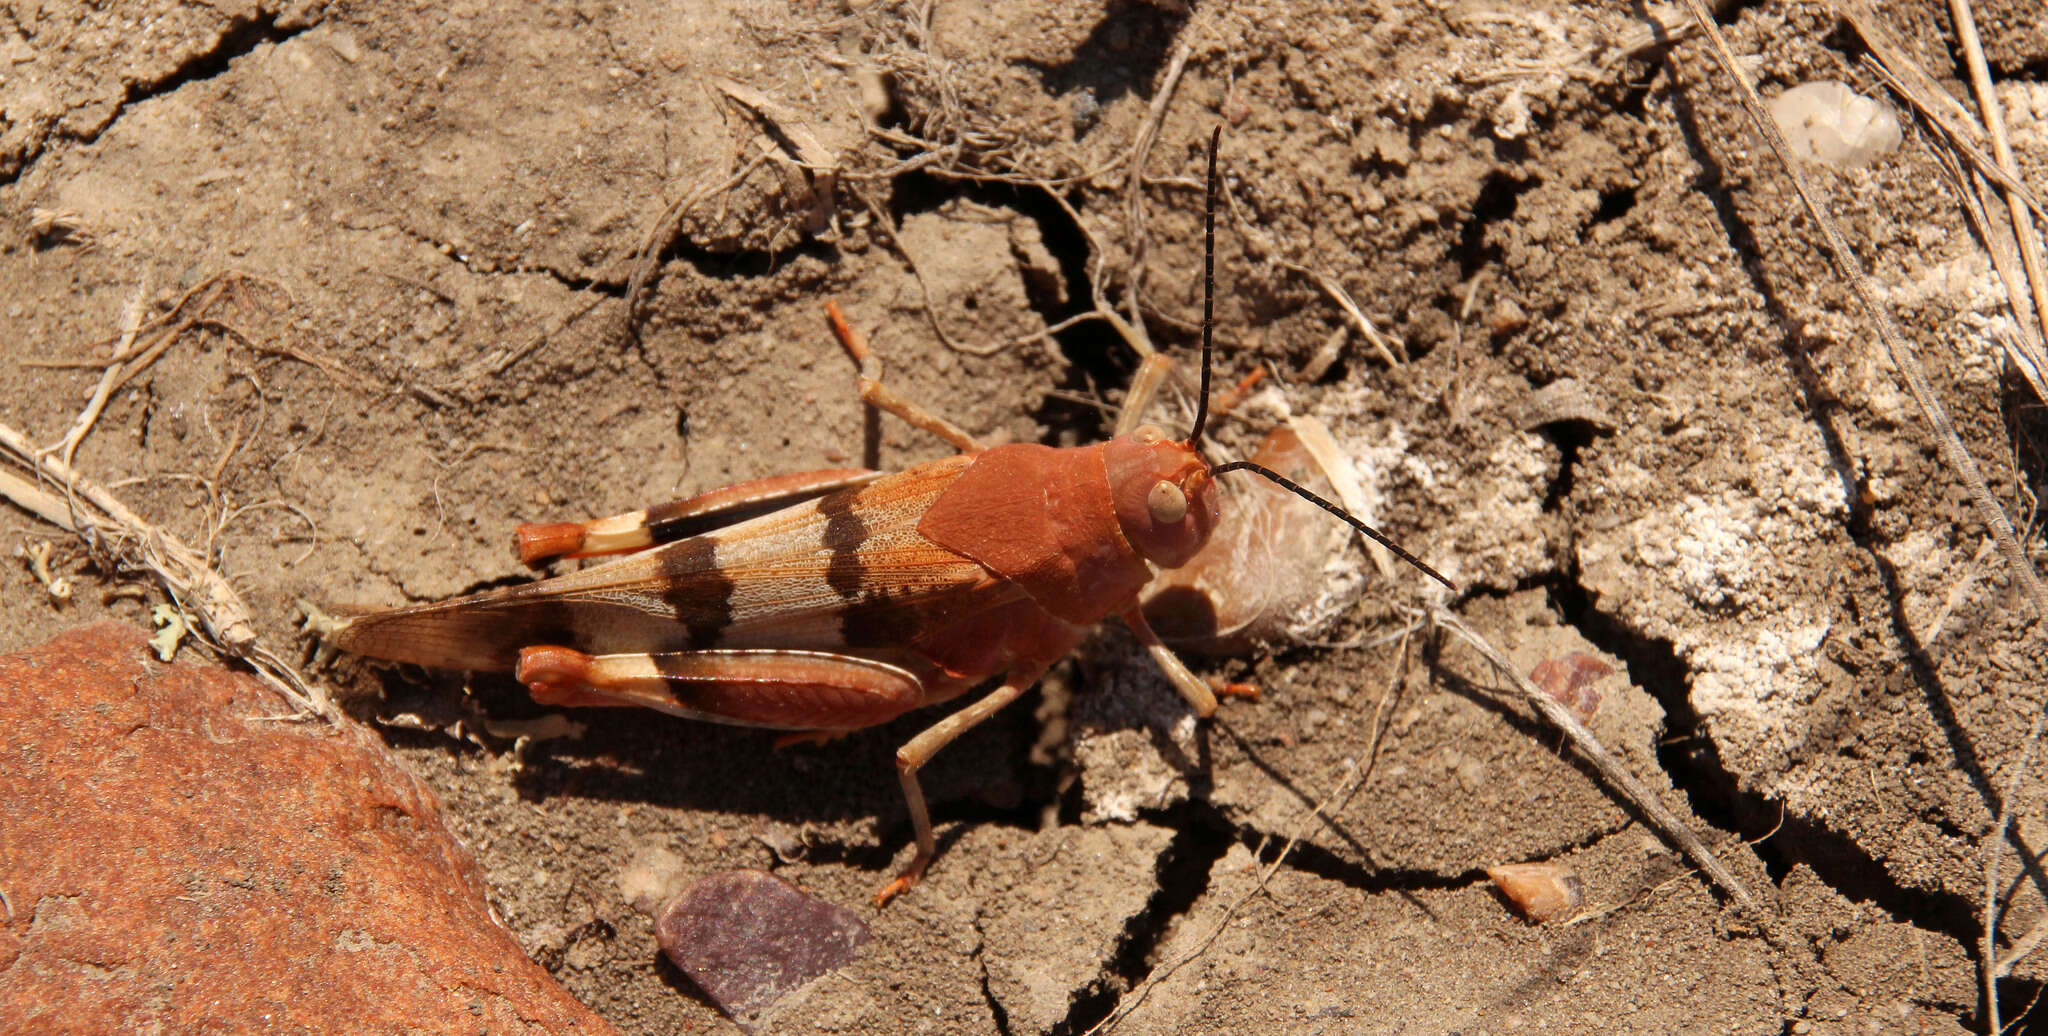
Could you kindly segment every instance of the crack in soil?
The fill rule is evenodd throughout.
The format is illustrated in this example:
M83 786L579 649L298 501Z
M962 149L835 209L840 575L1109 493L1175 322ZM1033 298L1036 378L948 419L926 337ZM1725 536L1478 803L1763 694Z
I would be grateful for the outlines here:
M1012 1036L1008 1010L994 991L987 959L987 933L982 924L982 916L977 913L972 922L978 941L972 955L978 969L980 990L985 1004L989 1011L992 1023L1000 1036Z
M584 277L562 271L546 264L508 263L495 258L483 256L478 250L463 251L449 242L439 240L395 219L389 225L404 235L464 269L470 275L482 278L522 275L548 277L575 294L594 293L613 299L623 299L626 292L626 281L597 277ZM368 230L372 227L351 227L355 229Z
M1109 960L1105 961L1098 977L1073 994L1068 1015L1048 1031L1054 1036L1069 1036L1089 1030L1112 1012L1123 994L1143 982L1157 964L1151 959L1174 924L1209 890L1212 867L1226 854L1232 842L1230 827L1213 805L1191 799L1159 821L1177 832L1155 861L1156 888L1144 907L1128 919Z
M1305 840L1296 844L1285 865L1287 869L1325 879L1365 893L1400 892L1431 890L1457 890L1491 883L1484 867L1476 867L1453 873L1423 868L1376 868ZM1589 848L1603 840L1633 828L1639 823L1632 819L1617 825L1596 828L1576 840L1536 850L1525 855L1526 862L1544 861ZM1254 852L1262 864L1270 864L1286 841L1281 836L1241 824L1234 829L1238 842Z
M1716 744L1689 700L1690 671L1670 642L1642 635L1594 607L1591 597L1574 572L1545 581L1553 609L1601 651L1622 659L1630 679L1657 700L1666 713L1666 732L1656 756L1675 788L1685 795L1695 816L1715 828L1734 831L1753 848L1772 880L1781 882L1794 865L1804 864L1824 883L1851 901L1874 903L1900 922L1974 946L1980 932L1974 904L1962 894L1905 886L1891 876L1883 862L1849 836L1811 817L1792 815L1760 791L1748 790L1722 763Z
M1037 226L1043 246L1058 265L1058 291L1036 290L1026 276L1026 301L1048 328L1095 309L1088 267L1090 256L1086 232L1056 201L1040 190L992 183L949 179L925 170L897 177L892 186L890 212L899 222L908 215L937 210L949 202L960 201L1011 212ZM1122 339L1104 320L1082 321L1051 334L1068 369L1030 416L1048 431L1047 444L1057 445L1060 433L1067 430L1080 442L1100 441L1113 423L1113 411L1080 405L1059 396L1063 393L1093 395L1127 383L1139 364ZM1075 190L1065 197L1076 213L1087 211L1087 196Z
M175 92L189 84L203 82L227 72L234 62L264 45L282 43L322 23L317 16L288 29L280 26L281 12L261 10L252 16L233 16L225 23L211 47L190 56L158 77L126 82L121 95L95 124L78 129L66 130L63 117L57 120L49 136L25 149L14 172L0 175L0 187L12 185L28 174L48 152L51 137L88 145L97 141L134 105ZM64 118L81 109L91 107L94 101L88 100L67 110Z

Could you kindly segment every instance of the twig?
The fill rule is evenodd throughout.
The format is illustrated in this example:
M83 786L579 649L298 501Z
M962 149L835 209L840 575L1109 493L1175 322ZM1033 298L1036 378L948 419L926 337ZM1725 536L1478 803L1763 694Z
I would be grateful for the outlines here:
M2044 940L2048 940L2048 916L2038 921L2019 939L2013 945L2012 949L2004 956L1998 959L1995 970L1995 976L2001 978L2006 977L2019 962L2034 952Z
M2001 1031L1996 983L2000 976L1996 937L1999 916L1998 901L1999 870L2006 838L2010 829L2013 800L2026 773L2048 717L2048 713L2037 711L2017 764L2007 781L1993 832L1981 843L1984 851L1984 897L1980 912L1981 929L1979 966L1988 1020L1986 1032L1997 1033Z
M113 393L132 376L152 363L176 337L176 333L163 335L145 350L145 355L131 360L130 354L142 323L142 314L148 293L146 284L139 285L124 310L122 330L112 357L103 367L101 378L88 401L60 442L50 448L67 464L72 461L79 445L90 431Z
M1134 139L1126 172L1125 199L1127 234L1129 240L1130 260L1125 271L1126 297L1132 323L1142 326L1143 318L1137 301L1143 278L1148 240L1146 233L1142 202L1142 189L1144 165L1192 51L1195 34L1192 23L1183 25L1180 39L1152 99L1146 118Z
M224 321L196 316L187 326L220 333L258 354L296 360L325 374L333 381L346 389L363 389L366 381L362 376L313 349L290 345L276 345L252 339L234 326Z
M1999 343L2040 399L2048 399L2048 351L2024 315L2029 307L2023 262L2016 259L2019 241L2016 235L2010 252L2005 234L1990 221L1977 179L1962 167L1964 158L1979 175L2001 186L2011 201L2015 199L2046 221L2048 212L2024 182L1977 146L1986 131L1971 120L1968 112L1936 82L1899 45L1882 19L1861 0L1846 3L1843 12L1870 50L1863 61L1883 83L1914 108L1944 146L1933 151L1954 188L1965 216L1987 252L2006 291L2013 318L2013 334L1999 338ZM2021 223L2014 221L2015 235Z
M706 198L724 193L741 184L757 169L771 161L772 153L765 152L757 155L737 172L719 184L699 188L670 205L650 229L639 250L625 296L624 331L628 341L638 342L638 314L650 279L658 266L660 256L681 232L680 223L686 215Z
M282 499L266 499L251 504L239 506L225 512L218 523L214 535L217 536L242 515L265 509L282 509L296 516L309 526L309 544L306 549L285 564L285 568L292 568L306 560L317 549L319 542L319 527L312 517L300 506Z
M456 377L448 387L466 394L474 390L476 383L484 379L496 377L531 354L554 337L596 309L609 298L600 293L583 306L561 318L550 328L537 333L519 346L485 355Z
M2012 314L2011 333L1997 337L1999 346L2033 389L2037 399L2048 400L2048 355L2028 324L2024 313L2028 306L2024 272L2018 268L2018 261L2009 246L2011 242L1993 224L1978 180L1963 167L1955 149L1949 147L1934 149L1935 157L1955 193L1962 212L1973 233L1982 244L2006 292L2008 306Z
M1045 193L1081 231L1094 267L1090 272L1091 299L1094 309L1087 316L1097 317L1109 323L1142 361L1157 353L1141 321L1135 323L1126 320L1107 302L1101 276L1107 254L1080 214L1062 194L1043 181L1037 182Z
M1405 362L1407 354L1404 345L1380 332L1340 281L1326 271L1282 257L1283 250L1275 237L1257 226L1240 208L1236 195L1225 184L1221 190L1225 208L1229 212L1232 224L1242 236L1252 241L1263 254L1275 257L1275 262L1282 267L1312 279L1338 306L1390 367L1399 367Z
M953 351L979 357L994 356L1008 346L1005 342L978 347L961 344L948 334L941 323L932 291L918 263L898 235L888 214L866 192L856 188L852 191L864 204L871 214L873 224L889 242L894 251L903 258L920 290L928 321L934 333L945 347Z
M1778 156L1810 216L1819 227L1833 261L1848 282L1931 429L1944 461L1966 488L1974 506L2000 547L2014 578L2032 607L2035 621L2048 617L2048 595L2002 508L1992 496L1973 458L1965 449L1909 342L1904 338L1867 276L1849 243L1795 163L1783 134L1741 69L1713 17L1700 0L1684 0L1706 36L1725 74L1738 85L1741 101L1774 154Z
M290 356L324 371L347 385L353 374L291 348L259 345L231 325L208 316L209 310L224 297L231 285L257 283L272 288L291 302L290 294L274 282L234 271L213 274L188 290L162 315L145 321L142 317L148 291L140 286L124 311L123 326L110 357L104 360L68 361L23 361L22 366L65 369L98 368L103 372L88 402L59 442L45 449L57 455L68 465L74 462L78 447L93 429L113 395L155 363L188 329L216 330L258 353Z
M1572 713L1571 709L1530 682L1489 642L1448 611L1438 609L1433 612L1435 623L1458 637L1494 667L1516 691L1570 740L1577 751L1622 795L1760 924L1769 920L1744 883L1668 808L1612 755Z
M1924 651L1931 650L1944 633L1946 625L1956 610L1974 588L1984 560L1992 548L1992 543L1987 539L1979 547L1962 577L1951 586L1939 610L1926 625L1925 629L1915 633L1915 638Z
M1638 27L1574 52L1540 60L1518 60L1474 73L1460 73L1459 80L1481 86L1525 78L1554 77L1596 82L1612 76L1599 67L1617 56L1624 59L1634 58L1656 49L1667 48L1690 37L1695 27L1680 19L1684 17L1659 5L1660 10L1638 10L1652 24ZM1506 14L1468 11L1456 20L1461 23L1505 22L1512 25L1523 25L1525 20Z
M1903 99L1955 150L1966 157L1977 171L2020 200L2038 216L2048 220L2048 208L2023 180L2001 168L1994 159L1981 150L1966 131L1976 131L1974 123L1960 122L1926 95L1929 88L1918 85L1925 74L1912 64L1910 73L1893 66L1892 61L1911 61L1902 53L1894 55L1876 46L1871 35L1872 29L1863 23L1857 22L1866 43L1872 44L1873 55L1866 55L1864 63L1882 83ZM1935 90L1941 99L1954 103L1945 93Z
M2018 171L2008 139L2002 109L1992 85L1969 0L1949 0L1959 38L1971 75L1971 79L1999 168L2017 178ZM2006 196L2014 235L2032 292L2037 322L2032 326L2048 331L2048 275L2044 275L2039 240L2027 207L2013 192L2007 191ZM2026 322L2023 314L2019 314L2023 327Z
M201 556L169 532L142 519L105 488L75 471L63 458L38 450L23 433L0 423L0 454L40 478L62 486L70 499L60 500L31 482L9 473L0 482L0 493L42 519L81 536L89 548L108 548L124 561L151 570L177 607L199 619L206 637L224 653L244 660L304 716L316 715L334 722L340 716L322 689L309 685L291 665L261 645L246 607L233 587Z
M1365 315L1353 297L1335 277L1324 271L1285 259L1277 259L1278 265L1313 278L1352 321L1359 331L1374 348L1389 367L1400 367L1403 361L1396 359L1394 351L1398 344L1391 345ZM1406 349L1401 349L1404 358Z

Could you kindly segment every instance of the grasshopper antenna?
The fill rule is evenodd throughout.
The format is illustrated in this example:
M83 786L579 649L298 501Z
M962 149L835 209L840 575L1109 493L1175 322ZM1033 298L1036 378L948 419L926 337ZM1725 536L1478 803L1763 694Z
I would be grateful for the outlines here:
M1217 157L1222 129L1220 125L1213 129L1208 147L1204 223L1204 256L1201 378L1197 413L1187 443L1198 450L1205 427L1210 393L1212 357L1216 202L1218 190ZM1455 593L1459 590L1449 579L1383 534L1339 506L1269 469L1252 462L1239 460L1225 463L1210 469L1213 477L1236 469L1253 472L1329 512Z
M1340 519L1362 534L1372 539L1408 563L1454 592L1458 592L1458 587L1439 572L1374 528L1352 515L1341 507L1267 468L1252 462L1239 460L1217 465L1211 471L1212 476L1235 470L1246 470L1259 475L1310 502Z
M1215 241L1215 219L1218 183L1217 158L1221 129L1220 124L1213 129L1208 149L1205 198L1204 237L1204 286L1203 315L1201 328L1202 356L1198 409L1188 441L1190 447L1199 447L1206 421L1210 388L1212 355Z

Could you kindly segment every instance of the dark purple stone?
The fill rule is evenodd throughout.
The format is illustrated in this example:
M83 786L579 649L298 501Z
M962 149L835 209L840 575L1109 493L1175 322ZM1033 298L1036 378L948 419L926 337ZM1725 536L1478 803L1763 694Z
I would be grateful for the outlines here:
M657 939L667 957L727 1014L742 1022L813 979L852 962L858 948L870 938L867 926L852 911L812 896L768 872L752 869L727 871L706 878L673 899L656 920Z

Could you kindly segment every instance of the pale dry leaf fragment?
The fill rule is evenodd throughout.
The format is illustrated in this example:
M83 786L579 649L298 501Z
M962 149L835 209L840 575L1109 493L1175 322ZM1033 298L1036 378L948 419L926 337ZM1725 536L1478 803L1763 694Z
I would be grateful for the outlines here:
M151 622L159 628L159 632L148 641L161 662L170 662L184 639L191 633L191 627L184 613L175 605L168 603L155 605L151 613Z
M1564 377L1530 393L1525 401L1519 426L1525 430L1531 430L1548 425L1571 422L1582 423L1603 434L1614 432L1621 425L1605 404L1595 398L1584 383L1575 378Z
M28 239L31 246L40 249L67 244L90 250L96 243L96 237L87 227L81 214L70 209L54 210L36 206L29 211Z
M711 82L723 94L752 113L770 128L780 150L805 170L811 180L810 217L806 228L815 235L830 226L835 203L839 161L836 157L818 138L799 115L760 91L725 77L714 77Z
M524 742L533 742L566 738L573 739L581 738L588 729L586 724L572 720L558 712L535 718L521 720L481 717L481 724L485 732L494 738Z
M1296 417L1289 424L1299 437L1303 447L1313 459L1316 466L1330 482L1344 508L1362 521L1372 522L1375 510L1362 485L1355 466L1322 422L1310 417ZM1361 535L1356 536L1366 549L1382 578L1391 579L1396 573L1392 556L1384 546Z
M68 602L72 595L72 585L68 579L55 575L51 567L52 545L47 541L37 541L26 546L21 553L35 579L43 585L55 604L60 606Z

